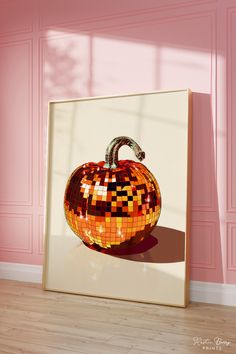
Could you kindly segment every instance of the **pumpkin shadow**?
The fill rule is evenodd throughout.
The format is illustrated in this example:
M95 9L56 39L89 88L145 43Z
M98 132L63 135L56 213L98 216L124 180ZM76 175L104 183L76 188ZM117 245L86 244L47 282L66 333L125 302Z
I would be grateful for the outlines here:
M168 228L161 226L156 226L149 236L146 237L143 241L136 245L127 246L126 248L110 249L105 249L100 247L96 245L85 245L91 249L98 252L115 257L121 258L132 261L154 263L167 263L180 262L184 261L185 257L185 233L176 229Z

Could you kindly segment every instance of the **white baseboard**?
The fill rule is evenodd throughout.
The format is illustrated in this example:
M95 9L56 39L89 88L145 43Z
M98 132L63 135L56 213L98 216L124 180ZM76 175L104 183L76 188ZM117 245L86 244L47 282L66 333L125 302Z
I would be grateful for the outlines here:
M36 283L41 283L42 279L42 266L40 265L31 265L27 264L15 263L0 262L0 279L4 279L22 281Z
M223 305L236 306L236 284L226 284L207 282L194 281L190 281L190 301L199 302L209 303L214 304L219 304Z
M205 282L195 281L190 281L190 301L217 304L233 306L236 306L236 284L225 284ZM12 263L0 262L0 279L5 279L21 281L37 283L41 283L42 279L42 266L38 265L21 264L17 263Z

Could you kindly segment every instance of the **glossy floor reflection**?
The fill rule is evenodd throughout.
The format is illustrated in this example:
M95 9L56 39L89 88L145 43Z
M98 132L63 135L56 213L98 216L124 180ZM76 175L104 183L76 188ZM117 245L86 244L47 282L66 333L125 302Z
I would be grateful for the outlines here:
M180 262L184 261L185 247L185 233L181 231L161 226L156 226L150 235L143 241L139 244L125 248L115 250L103 249L98 246L87 246L90 248L95 251L96 251L113 256L129 260L141 262L158 263L165 263Z

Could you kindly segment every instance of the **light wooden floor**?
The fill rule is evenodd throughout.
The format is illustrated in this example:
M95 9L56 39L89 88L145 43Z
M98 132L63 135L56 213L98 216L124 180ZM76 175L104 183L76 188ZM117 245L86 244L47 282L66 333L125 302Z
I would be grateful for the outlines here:
M230 307L194 303L185 309L143 304L73 295L41 291L40 285L12 281L0 280L0 354L65 354L130 354L175 353L184 354L212 352L229 353L236 354L236 308ZM200 337L212 340L216 337L232 342L229 347L222 346L221 351L205 350L200 346L193 346L193 337Z

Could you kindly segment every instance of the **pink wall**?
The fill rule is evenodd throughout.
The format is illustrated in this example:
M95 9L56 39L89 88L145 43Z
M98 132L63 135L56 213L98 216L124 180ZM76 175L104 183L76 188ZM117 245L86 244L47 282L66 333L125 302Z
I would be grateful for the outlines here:
M0 118L0 155L1 175L0 198L0 261L42 264L43 217L45 162L45 142L47 118L47 100L54 99L113 94L188 87L194 91L193 154L193 191L192 214L191 270L191 278L197 280L236 283L236 185L234 181L236 177L236 121L232 119L236 113L236 101L232 99L236 89L236 41L236 2L232 0L205 1L199 0L122 0L118 1L98 0L40 0L0 0Z

